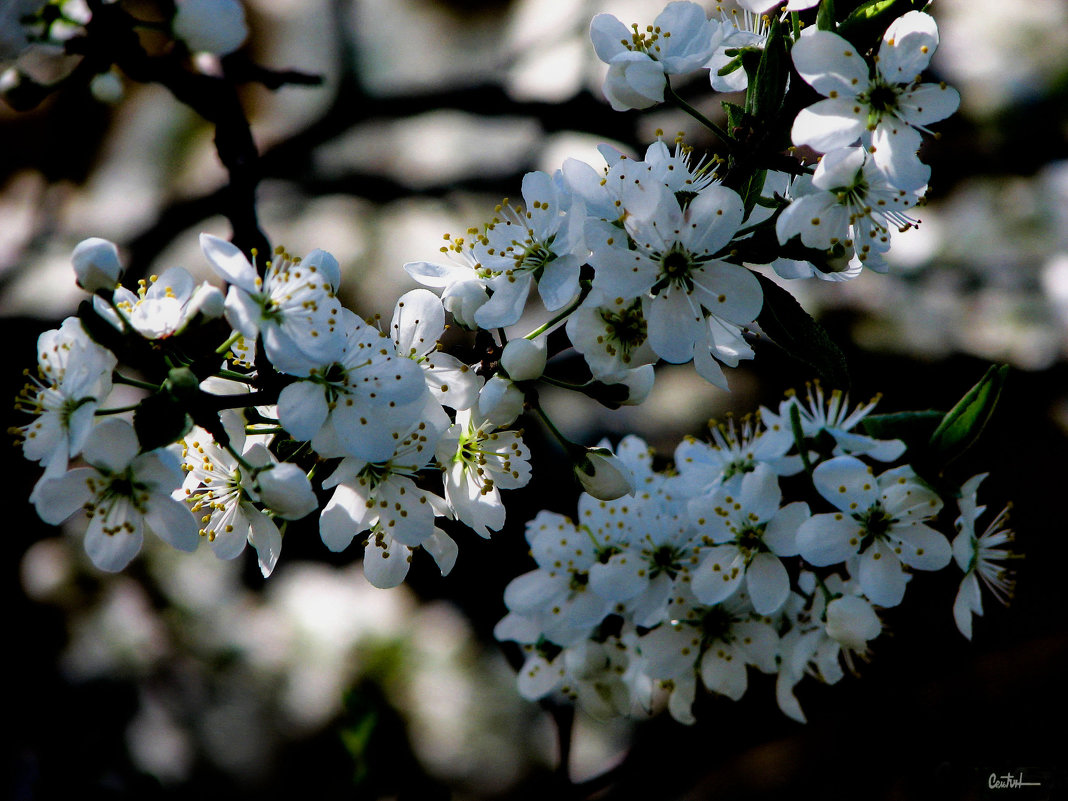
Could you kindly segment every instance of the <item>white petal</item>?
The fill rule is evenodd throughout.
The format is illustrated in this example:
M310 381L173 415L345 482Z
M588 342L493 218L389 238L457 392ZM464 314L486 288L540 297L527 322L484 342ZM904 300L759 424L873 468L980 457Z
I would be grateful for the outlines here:
M803 79L824 96L829 96L832 92L851 97L867 88L869 81L869 72L867 62L846 39L828 31L814 30L798 40L792 47L791 54L795 67Z
M311 441L322 427L328 415L328 406L322 386L311 381L298 380L283 388L278 399L278 414L282 425L293 438L299 441Z
M928 66L939 42L937 26L933 17L919 11L911 11L894 20L884 33L879 52L878 71L886 80L896 83L909 83L922 73Z
M881 497L877 483L870 468L858 459L851 456L840 456L828 460L818 465L813 472L813 483L822 496L839 509L852 514L865 511L879 501Z
M411 550L405 546L386 538L384 545L379 545L373 536L365 549L363 564L365 576L372 585L381 589L386 589L400 585L406 576L410 566Z
M153 494L148 498L145 521L155 534L176 549L188 552L195 551L200 541L199 526L188 506L166 495Z
M770 615L782 606L789 594L789 576L785 567L777 556L769 553L758 553L746 569L746 583L754 609L760 615Z
M249 542L255 549L257 553L257 561L264 579L269 577L277 563L282 545L282 536L276 524L266 515L258 514L250 516L250 525Z
M54 478L46 478L35 487L32 499L38 514L43 521L51 525L58 525L72 515L94 496L87 483L89 479L100 480L99 472L91 468L77 468Z
M257 477L257 481L260 498L265 505L278 515L286 519L295 520L302 518L318 508L318 502L305 472L297 465L290 463L277 463L271 468L260 473Z
M240 250L232 243L203 232L200 236L200 242L203 253L218 275L225 281L253 294L258 291L256 270Z
M398 354L407 358L420 357L432 352L444 331L445 321L445 312L440 299L430 291L422 289L416 289L402 295L397 301L390 329Z
M600 597L613 602L625 601L638 595L647 585L648 581L643 574L648 570L635 553L622 552L612 556L607 563L596 563L589 569L589 586Z
M455 564L458 554L458 547L454 540L439 528L435 528L432 534L423 541L422 546L434 559L443 577L448 575Z
M747 671L745 662L733 649L715 642L708 649L701 660L700 669L701 678L707 689L724 695L736 701L741 699L747 688Z
M99 514L91 519L86 532L84 545L88 555L96 567L107 572L118 572L127 566L140 550L143 539L143 529L140 517L130 521L135 526L132 532L122 531L115 533L104 533L103 528L105 520L103 515Z
M674 286L669 286L648 302L643 302L649 345L666 361L677 364L682 364L692 360L696 341L705 341L705 327L703 314L698 310L687 292Z
M791 139L795 145L807 145L820 152L827 153L839 148L851 145L858 141L865 129L867 110L862 104L852 99L826 99L801 110L795 118L791 131Z
M842 563L855 554L860 544L860 527L853 519L839 513L837 514L816 514L802 523L797 533L797 544L799 553L804 560L815 566L825 566Z
M939 570L948 565L952 558L952 548L947 538L941 533L932 529L925 525L917 523L910 525L899 525L892 528L890 535L900 539L902 548L899 557L903 563L915 569L924 570Z
M892 607L898 605L903 598L907 581L907 577L898 558L886 544L877 540L860 556L858 578L861 588L872 602L883 607Z
M745 576L745 565L737 549L733 546L721 546L704 550L702 562L692 572L691 588L695 597L704 604L715 604L725 599L733 594Z
M108 418L96 425L87 439L83 453L85 461L106 471L120 472L126 468L137 455L140 448L136 434L132 426L124 420L116 418Z
M982 608L980 590L976 575L972 573L963 578L954 601L953 612L954 618L959 630L968 639L972 639L972 614L982 615Z
M631 32L624 23L611 14L601 13L593 17L590 27L590 37L598 58L605 63L611 63L618 55L629 51L622 41L631 41Z

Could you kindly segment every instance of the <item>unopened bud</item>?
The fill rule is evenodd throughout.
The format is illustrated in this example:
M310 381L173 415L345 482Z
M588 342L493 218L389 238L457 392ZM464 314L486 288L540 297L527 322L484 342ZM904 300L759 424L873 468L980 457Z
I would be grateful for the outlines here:
M539 342L526 339L515 339L508 342L503 349L500 361L501 366L513 381L525 381L539 378L544 371L546 363L546 349L544 340Z
M857 596L845 596L831 601L826 607L826 629L829 636L848 649L860 652L866 650L867 642L878 636L882 628L881 621L869 603L864 599Z
M587 448L581 461L575 465L574 472L586 492L599 500L614 500L626 495L633 496L635 492L634 477L629 467L610 450L606 448Z
M98 291L112 292L115 288L123 271L116 245L108 240L93 237L82 241L75 248L71 257L78 285L87 292L94 293Z

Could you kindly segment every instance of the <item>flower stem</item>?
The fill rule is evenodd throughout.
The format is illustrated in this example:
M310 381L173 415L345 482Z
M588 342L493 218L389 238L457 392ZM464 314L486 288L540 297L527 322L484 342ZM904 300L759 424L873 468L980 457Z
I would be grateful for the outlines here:
M159 385L146 382L124 376L116 371L112 376L113 383L125 385L139 388L154 392L160 389Z
M233 344L241 339L243 335L239 332L235 330L228 339L215 350L215 353L221 355L227 352Z
M104 409L97 409L94 413L95 416L104 416L123 413L127 412L136 411L140 404L134 404L129 406Z
M561 432L545 412L539 401L535 398L531 403L532 408L544 423L551 433L560 443L569 455L577 446Z
M565 319L582 303L586 293L580 293L579 297L569 306L545 323L524 336L525 339L531 340L552 328Z
M668 79L665 92L667 97L680 108L715 134L727 146L728 150L733 149L734 143L726 131L709 119L675 92Z

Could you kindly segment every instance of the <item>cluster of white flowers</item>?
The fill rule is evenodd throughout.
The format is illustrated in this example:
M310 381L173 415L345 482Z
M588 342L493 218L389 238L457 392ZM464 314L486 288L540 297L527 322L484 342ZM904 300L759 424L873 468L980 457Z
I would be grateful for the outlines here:
M778 701L785 714L804 720L793 690L806 673L835 683L884 628L879 611L901 604L912 574L957 564L965 574L953 612L959 629L970 638L972 614L981 614L980 583L1005 601L1012 589L1003 512L979 535L978 475L947 501L909 466L904 441L871 437L859 429L875 402L850 409L845 396L815 388L745 422L712 429L712 442L690 439L677 446L671 468L657 466L644 442L627 436L616 449L576 445L559 433L538 402L539 383L567 387L612 405L644 403L653 388L655 363L687 364L717 387L729 388L724 369L756 356L749 339L775 297L761 266L789 278L851 279L866 266L882 272L892 229L912 226L907 211L924 197L930 170L917 157L924 127L951 114L960 102L955 90L920 80L939 41L934 20L918 10L899 16L867 52L819 25L802 29L794 12L815 7L812 0L789 0L778 17L763 16L781 3L747 0L742 14L709 19L695 2L674 2L644 31L599 14L590 26L595 51L609 66L603 91L615 109L644 108L674 97L667 79L706 68L714 91L756 90L754 60L781 47L780 78L788 85L787 49L796 73L822 98L779 125L795 146L740 178L737 158L701 157L681 141L656 140L639 160L603 144L601 168L570 158L554 173L530 172L522 181L522 203L501 202L488 222L446 239L443 260L406 263L406 272L423 286L399 297L387 331L344 308L337 297L342 266L322 249L298 258L278 248L264 264L219 237L201 235L201 251L224 286L199 284L181 267L125 289L118 247L103 239L84 240L71 256L78 283L94 300L39 340L37 374L19 398L31 421L17 430L25 455L45 469L30 498L44 521L57 524L84 511L88 555L101 570L122 570L139 551L145 527L179 550L194 550L203 539L220 559L236 558L251 542L264 577L277 566L286 523L318 512L321 541L334 552L361 540L365 574L378 588L401 584L417 549L428 551L443 575L452 570L459 548L438 522L452 519L486 538L506 525L505 495L531 480L530 451L516 422L530 410L559 438L583 489L576 520L543 510L525 528L536 568L510 582L496 636L522 644L527 656L518 683L524 697L572 697L599 714L647 714L665 704L677 720L691 722L698 685L736 700L745 693L749 667L778 677ZM246 36L237 0L178 0L173 30L194 49L231 52ZM440 344L450 320L480 346L477 363L444 353ZM581 355L586 375L563 381L552 360L566 350ZM133 406L105 406L118 383L147 393ZM960 504L953 544L936 523L948 502ZM802 146L822 155L814 167L800 159L777 171Z
M577 701L597 716L646 716L666 706L675 719L691 724L697 687L738 700L746 692L748 668L777 676L777 700L784 713L802 722L805 718L793 690L806 674L835 684L885 628L878 612L899 605L914 571L938 571L955 561L965 574L953 613L961 632L971 637L971 611L980 614L979 580L1005 602L1012 580L1001 564L1010 554L998 547L1011 537L1000 514L983 535L975 535L979 476L966 483L959 500L958 534L953 544L934 525L944 502L908 465L887 466L905 452L901 441L874 439L855 430L875 403L849 410L842 392L826 396L818 387L803 401L791 394L775 413L765 408L755 419L712 428L712 442L689 438L676 448L673 463L657 470L646 444L632 435L621 442L617 453L636 478L636 496L606 502L583 493L576 520L543 510L525 528L536 568L510 582L504 596L509 612L496 626L497 639L520 643L526 656L518 678L518 691L531 700L553 695Z
M412 278L441 290L444 303L462 326L489 329L515 325L525 310L530 284L536 284L547 312L557 313L536 331L539 335L564 322L572 347L583 355L593 378L604 383L626 384L629 403L640 403L652 386L652 365L659 359L673 363L693 362L699 373L713 384L728 388L720 363L732 366L754 354L742 335L761 310L762 290L751 270L724 260L743 219L743 203L738 193L719 184L709 162L692 163L689 150L679 142L673 150L658 139L639 161L603 145L604 170L570 158L556 174L529 173L523 183L523 206L501 205L493 220L461 237L448 237L444 251L453 258L447 263L415 262L404 265ZM593 268L592 279L580 280L583 264Z
M812 27L803 29L789 50L796 73L824 98L798 112L790 132L794 146L806 146L823 155L815 170L790 180L779 198L790 200L776 220L775 229L782 245L797 236L806 247L827 251L842 264L854 259L879 272L887 270L882 256L890 247L891 228L904 229L916 224L906 211L923 200L931 170L917 156L926 127L953 114L959 105L959 93L942 83L922 83L921 75L939 45L935 20L924 12L911 11L895 19L883 35L879 49L868 57L837 33ZM748 81L741 65L742 52L762 50L768 35L768 16L753 18L752 12L766 13L780 3L746 0L744 13L707 19L699 4L673 1L644 32L635 24L631 31L609 13L596 16L590 30L599 57L610 66L602 89L615 109L646 108L664 100L668 77L707 69L715 91L745 90ZM774 265L785 278L811 276L816 271L782 260ZM816 2L788 2L782 13L816 6Z
M456 560L457 544L434 523L440 517L456 518L486 538L506 522L501 491L526 485L531 475L521 431L487 417L478 407L483 380L474 369L435 348L445 329L445 311L437 295L418 288L399 298L389 336L342 307L336 297L341 269L331 254L316 250L301 260L279 249L260 276L253 264L229 242L204 234L202 251L228 290L194 282L185 270L175 267L132 292L116 284L122 272L117 247L102 239L86 240L75 249L72 260L79 285L94 293L93 311L122 337L172 348L164 387L195 403L208 403L218 416L218 425L193 426L175 443L141 453L135 429L121 409L103 409L119 359L92 339L76 317L40 337L37 379L24 389L18 405L34 419L18 430L26 456L46 468L31 497L42 519L58 524L83 508L90 518L86 547L96 566L120 571L139 551L144 525L177 548L195 550L201 535L220 558L236 558L248 541L255 547L264 576L274 570L283 540L278 521L302 519L320 507L306 468L279 458L269 447L278 434L309 445L316 458L335 465L321 486L334 489L320 516L320 532L327 547L340 552L359 534L366 536L365 569L370 580L379 587L395 586L406 577L413 549L424 547L446 574ZM179 360L186 332L224 319L232 333L217 350L220 370L200 381ZM268 403L252 391L258 380L256 351L285 384ZM151 384L115 374L115 381L159 390ZM424 487L437 476L438 493ZM86 466L66 469L77 456Z

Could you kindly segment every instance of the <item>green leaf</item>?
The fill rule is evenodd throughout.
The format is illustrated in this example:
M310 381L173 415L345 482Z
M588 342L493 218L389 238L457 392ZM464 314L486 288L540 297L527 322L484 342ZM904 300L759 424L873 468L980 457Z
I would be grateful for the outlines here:
M755 74L750 81L747 93L747 105L758 124L771 122L782 105L789 77L790 62L787 56L786 41L782 24L777 18L773 18L763 50Z
M765 335L790 355L814 369L822 380L829 385L847 389L850 383L849 375L844 355L827 333L825 329L806 312L791 294L763 275L754 273L760 282L764 293L763 307L756 321Z
M885 31L894 19L912 10L922 10L928 0L866 0L851 13L839 24L837 33L845 38L861 51L865 52L876 47Z
M944 416L930 438L929 443L933 455L947 463L958 457L976 442L986 425L992 417L1008 374L1008 365L991 365L982 379L966 393L962 399Z
M767 170L757 170L743 183L740 194L743 200L745 217L748 218L753 208L760 200L763 187L767 174Z
M186 412L185 404L169 392L160 392L143 398L134 413L134 426L142 451L148 451L171 444L182 438L192 428L192 420Z
M745 108L736 104L724 101L721 104L726 116L727 131L733 136L735 135L735 130L739 128L747 128L750 123L749 116Z
M868 415L861 422L861 426L867 435L880 439L899 439L905 442L911 452L915 452L917 448L926 448L932 433L944 416L944 412L933 410Z

